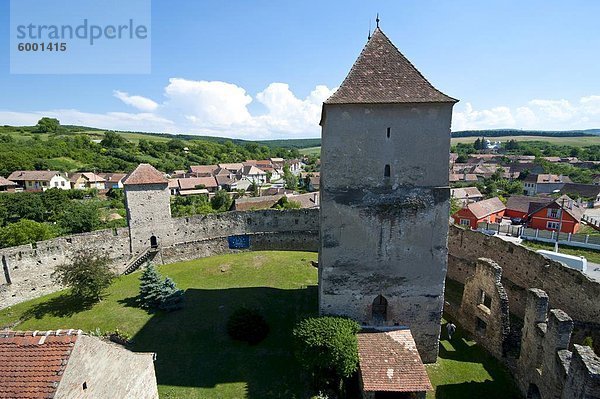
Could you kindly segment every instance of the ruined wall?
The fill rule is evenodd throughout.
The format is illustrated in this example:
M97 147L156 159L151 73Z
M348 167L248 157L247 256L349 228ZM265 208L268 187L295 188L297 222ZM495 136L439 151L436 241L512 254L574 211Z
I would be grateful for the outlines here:
M506 351L506 341L510 332L509 311L509 300L501 282L502 270L496 263L489 259L481 258L477 260L475 274L466 278L460 310L459 320L462 327L469 331L479 343L497 358L504 358Z
M447 232L449 208L448 161L452 104L358 104L326 104L323 119L321 163L321 245L319 253L319 306L321 314L345 315L367 325L409 326L424 362L434 362L437 356L447 259Z
M113 230L105 230L59 238L11 248L0 249L0 259L3 271L0 275L0 308L7 307L23 301L57 291L60 287L52 282L51 275L56 266L67 262L75 253L82 252L97 251L109 257L118 273L123 271L130 257L129 248L129 236L127 227Z
M467 277L475 273L476 260L481 257L490 258L502 268L502 283L508 295L510 310L520 318L524 318L527 289L532 288L539 288L547 292L551 302L551 307L562 309L578 321L586 322L590 327L600 322L600 284L595 282L580 272L562 265L522 246L504 241L500 238L487 236L481 233L451 226L449 236L448 278L464 283Z

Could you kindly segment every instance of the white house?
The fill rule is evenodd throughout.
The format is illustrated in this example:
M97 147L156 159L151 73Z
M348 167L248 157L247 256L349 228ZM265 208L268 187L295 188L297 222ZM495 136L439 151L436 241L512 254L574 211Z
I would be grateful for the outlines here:
M66 176L60 172L56 171L14 171L8 178L8 180L15 182L22 188L27 191L44 191L50 188L57 188L67 190L71 188L69 180L67 180Z

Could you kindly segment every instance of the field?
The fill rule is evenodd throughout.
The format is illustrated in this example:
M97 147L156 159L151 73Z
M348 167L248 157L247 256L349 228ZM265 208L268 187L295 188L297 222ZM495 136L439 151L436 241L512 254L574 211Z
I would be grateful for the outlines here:
M291 346L291 330L297 321L307 316L315 315L317 310L317 271L309 262L316 260L317 253L295 252L247 252L241 254L212 257L160 267L159 272L174 279L178 286L186 291L184 309L168 314L152 314L138 308L136 304L140 272L120 277L109 289L105 298L91 308L86 308L63 292L53 294L0 311L0 327L12 325L14 329L37 330L79 328L85 331L109 332L118 329L133 336L132 350L157 353L156 370L161 398L305 398L309 396L307 378L294 358ZM463 338L459 330L452 342L442 341L438 363L426 367L436 390L428 398L444 398L485 397L491 399L513 397L512 382L502 367L473 342ZM225 331L227 316L241 305L260 309L272 329L266 340L255 347L230 340Z

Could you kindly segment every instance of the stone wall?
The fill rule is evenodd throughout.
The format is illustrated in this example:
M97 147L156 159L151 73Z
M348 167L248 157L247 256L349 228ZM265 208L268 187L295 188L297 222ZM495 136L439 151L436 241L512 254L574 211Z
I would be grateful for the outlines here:
M574 320L584 322L591 326L600 322L600 285L578 271L564 266L560 263L547 258L522 246L504 241L499 238L473 231L451 226L449 236L449 256L448 277L464 284L467 277L475 273L477 259L481 257L490 258L502 268L502 283L509 297L510 311L522 319L525 314L525 306L528 288L539 288L547 292L553 307L562 309L572 316Z
M160 252L152 261L161 264L194 259L213 255L241 251L229 249L228 237L232 235L249 235L250 247L246 250L293 250L318 251L318 209L302 209L285 211L269 210L223 213L170 219L170 230L161 229L160 234L175 243L167 246L160 244ZM0 249L0 309L59 290L61 287L52 282L51 275L55 266L68 262L75 253L95 250L107 255L117 272L122 272L135 258L141 247L137 248L131 253L128 227L114 230L105 230L59 238L30 245Z
M489 259L481 258L477 262L475 274L466 278L463 295L461 303L459 320L462 327L466 329L474 335L476 341L478 342L497 358L505 357L507 339L510 333L509 310L509 302L508 297L501 282L502 270L496 263Z

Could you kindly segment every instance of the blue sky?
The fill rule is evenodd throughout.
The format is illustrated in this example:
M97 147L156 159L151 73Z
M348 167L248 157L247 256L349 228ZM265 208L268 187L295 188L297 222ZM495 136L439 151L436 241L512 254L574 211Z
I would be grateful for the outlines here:
M43 115L56 116L64 123L74 123L114 129L192 133L247 138L319 137L320 104L341 82L366 42L370 19L373 27L376 12L380 13L382 30L437 88L462 101L455 107L453 130L472 128L573 129L600 128L600 1L475 1L408 0L398 1L152 1L152 73L136 75L10 75L9 49L9 0L0 1L0 124L32 124ZM61 3L40 1L40 8Z

